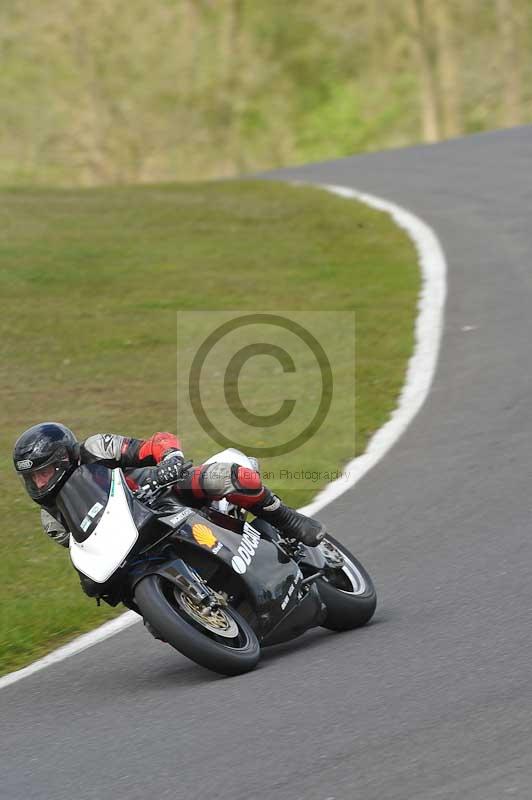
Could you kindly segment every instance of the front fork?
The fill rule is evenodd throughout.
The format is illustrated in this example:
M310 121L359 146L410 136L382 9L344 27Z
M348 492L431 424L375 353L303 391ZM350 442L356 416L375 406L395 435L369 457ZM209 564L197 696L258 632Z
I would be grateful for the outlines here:
M143 569L133 572L132 590L133 594L136 586L146 575L155 574L166 579L181 591L193 603L200 608L202 614L207 615L212 609L225 604L224 599L212 590L188 564L180 557L160 565L146 564Z

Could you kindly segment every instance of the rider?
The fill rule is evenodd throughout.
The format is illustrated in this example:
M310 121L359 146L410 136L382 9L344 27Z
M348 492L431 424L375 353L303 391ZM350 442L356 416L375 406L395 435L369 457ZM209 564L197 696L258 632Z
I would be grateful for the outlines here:
M171 485L182 503L198 506L223 497L274 525L285 537L297 540L309 546L317 546L327 533L321 523L288 507L263 484L257 471L236 464L220 463L205 464L195 467L185 463L178 437L168 433L155 433L149 440L137 439L114 434L95 434L79 443L70 429L59 423L45 422L29 428L16 441L13 454L14 466L31 498L41 506L41 519L45 532L58 543L68 547L69 533L55 504L55 495L80 464L100 463L111 468L122 467L129 487L134 490L151 481L161 486Z

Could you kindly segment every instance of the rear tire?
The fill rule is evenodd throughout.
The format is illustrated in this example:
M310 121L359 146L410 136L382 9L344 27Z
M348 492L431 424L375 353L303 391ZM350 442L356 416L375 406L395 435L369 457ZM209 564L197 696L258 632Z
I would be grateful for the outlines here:
M135 601L144 617L163 639L182 654L204 667L223 675L237 675L252 670L256 665L260 657L260 648L257 636L247 621L230 606L225 606L218 614L218 620L222 622L221 633L215 633L216 625L208 618L201 622L201 616L180 592L175 585L161 576L152 574L141 580L135 588Z
M375 611L377 600L375 588L371 578L361 563L339 542L328 534L324 542L326 547L328 542L333 548L339 550L344 557L345 566L336 579L330 579L320 578L317 582L318 589L323 602L327 609L327 614L322 626L331 630L340 631L354 629L365 625L372 617Z

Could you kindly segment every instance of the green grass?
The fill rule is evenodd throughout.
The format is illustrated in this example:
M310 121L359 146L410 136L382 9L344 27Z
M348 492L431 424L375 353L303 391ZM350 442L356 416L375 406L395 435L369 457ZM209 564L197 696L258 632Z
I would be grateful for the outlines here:
M286 466L325 469L341 465L363 450L371 434L386 421L396 402L413 342L413 326L419 278L414 247L386 215L315 189L258 182L223 183L86 190L5 190L0 193L1 392L0 431L1 529L0 601L3 615L0 632L0 673L19 667L118 612L96 606L82 594L66 553L41 534L37 508L25 495L11 468L11 448L18 433L37 421L53 418L71 426L80 438L101 430L141 436L176 427L176 310L356 311L356 439L352 434L353 405L351 392L337 392L335 412L308 446L282 460ZM250 393L250 409L262 414L277 409L280 376L257 357L256 368L242 378ZM183 411L178 421L186 452L197 462L218 448ZM338 374L352 370L348 337L327 325L323 333L336 359ZM271 485L294 504L307 502L321 483L301 484L280 481L275 472ZM313 367L310 363L301 386L312 393ZM198 326L197 318L190 317L191 345ZM266 472L274 462L264 461Z

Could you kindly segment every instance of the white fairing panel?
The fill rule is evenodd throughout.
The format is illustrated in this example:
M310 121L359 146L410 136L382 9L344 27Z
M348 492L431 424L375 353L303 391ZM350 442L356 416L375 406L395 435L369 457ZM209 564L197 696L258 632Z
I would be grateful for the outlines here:
M120 469L114 469L113 473L109 499L99 523L89 537L82 543L77 542L70 535L70 554L72 562L77 569L91 579L98 583L104 583L110 578L124 560L138 539L139 534L130 512L124 488L122 475Z

